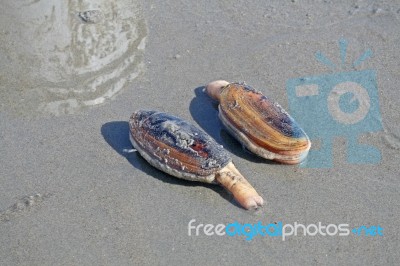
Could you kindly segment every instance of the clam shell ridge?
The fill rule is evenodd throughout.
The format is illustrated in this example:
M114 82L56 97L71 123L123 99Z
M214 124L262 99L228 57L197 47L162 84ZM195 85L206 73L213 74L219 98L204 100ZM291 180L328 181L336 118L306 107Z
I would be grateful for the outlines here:
M307 155L311 145L309 138L296 122L280 105L249 86L244 84L235 83L231 83L223 88L220 96L219 115L221 120L231 134L239 140L249 150L262 157L284 163L291 164L296 164L303 160Z
M177 117L162 112L142 110L133 113L129 120L130 132L130 139L133 145L143 157L147 161L153 166L169 174L177 177L194 181L199 181L209 183L215 183L215 174L229 163L231 159L223 147L203 131L191 124Z

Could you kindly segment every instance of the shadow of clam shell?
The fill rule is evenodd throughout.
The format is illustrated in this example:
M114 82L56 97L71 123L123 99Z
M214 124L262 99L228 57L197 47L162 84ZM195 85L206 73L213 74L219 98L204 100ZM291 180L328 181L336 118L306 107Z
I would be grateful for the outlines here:
M221 197L230 202L234 202L233 197L225 189L220 186L216 185L198 182L194 182L177 178L161 171L152 166L137 152L126 152L125 149L133 149L132 145L129 139L129 124L125 121L114 121L105 123L101 128L101 133L106 142L119 154L127 160L132 166L157 179L163 182L175 185L187 186L188 187L203 186L211 189L221 195Z

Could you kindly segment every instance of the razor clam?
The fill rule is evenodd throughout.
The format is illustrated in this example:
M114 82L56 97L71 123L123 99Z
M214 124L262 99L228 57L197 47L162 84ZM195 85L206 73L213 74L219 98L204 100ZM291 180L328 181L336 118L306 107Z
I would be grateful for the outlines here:
M261 157L283 163L288 164L295 164L299 163L306 157L311 146L311 142L306 134L296 122L280 105L264 95L260 92L245 84L232 83L222 80L218 80L207 84L206 91L208 95L219 102L219 115L220 119L228 131L247 149Z
M143 110L139 110L132 114L129 121L131 143L146 161L156 168L178 178L209 183L219 184L232 193L234 197L240 205L247 209L256 208L263 205L263 199L240 173L236 168L228 154L219 144L206 133L193 125L177 117L162 112Z

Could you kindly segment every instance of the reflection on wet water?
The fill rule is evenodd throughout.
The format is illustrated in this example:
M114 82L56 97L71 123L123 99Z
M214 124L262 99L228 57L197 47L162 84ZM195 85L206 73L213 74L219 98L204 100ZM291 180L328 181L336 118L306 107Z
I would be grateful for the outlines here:
M90 106L100 104L117 93L131 80L138 76L143 68L142 60L147 31L144 20L141 16L137 0L99 0L95 1L85 0L54 1L44 0L27 0L21 1L3 0L0 4L0 99L1 109L11 109L21 114L27 114L36 111L58 115L75 112L85 106Z

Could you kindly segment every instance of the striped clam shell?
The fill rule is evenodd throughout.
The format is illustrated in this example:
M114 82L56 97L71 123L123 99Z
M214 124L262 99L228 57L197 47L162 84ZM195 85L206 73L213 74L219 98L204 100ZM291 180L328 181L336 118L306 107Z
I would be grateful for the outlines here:
M133 146L137 149L141 156L153 166L173 176L194 181L199 181L209 183L215 183L215 174L229 163L232 160L222 146L215 142L208 134L191 124L177 117L161 112L144 110L140 110L133 113L129 120L130 132L130 139Z
M280 105L249 86L244 84L234 83L230 83L220 90L218 100L220 101L219 108L219 116L222 122L231 134L243 144L250 151L264 158L288 164L295 164L300 162L307 156L311 143L307 135L296 122Z

